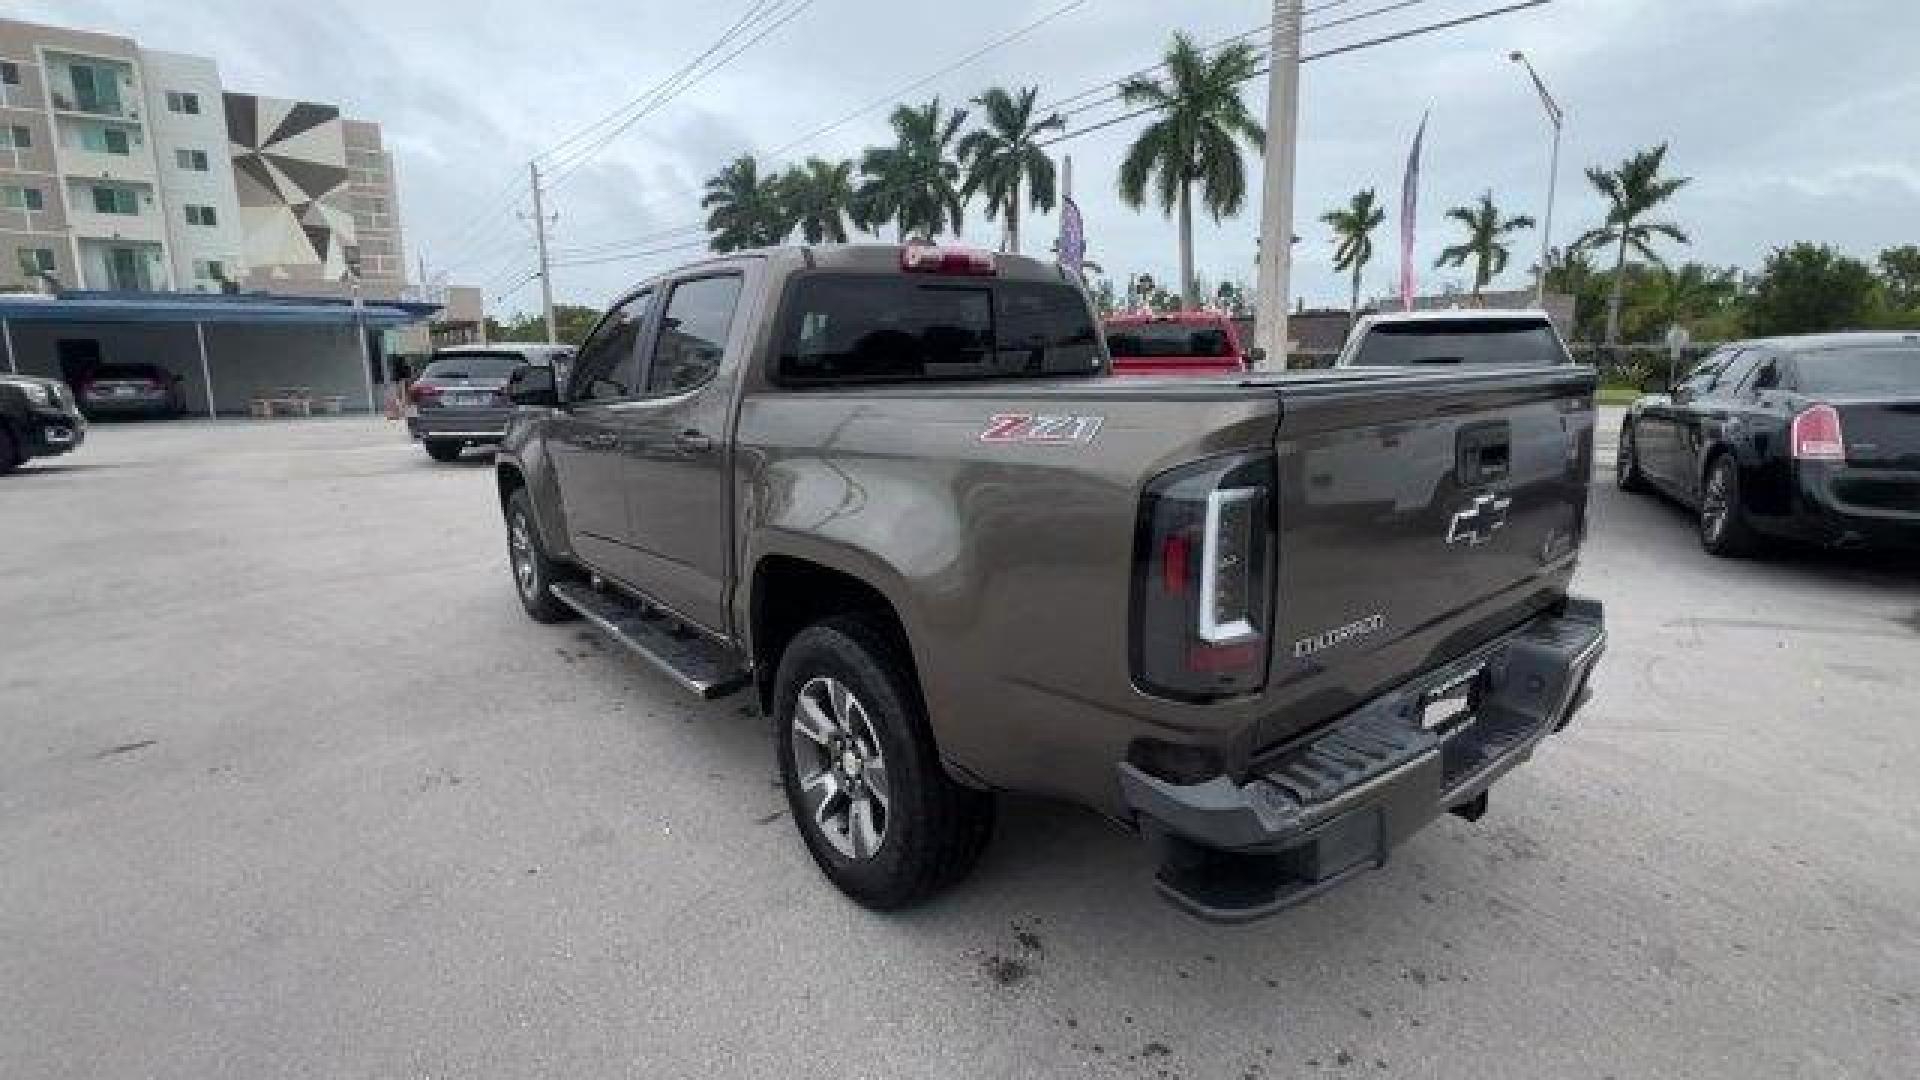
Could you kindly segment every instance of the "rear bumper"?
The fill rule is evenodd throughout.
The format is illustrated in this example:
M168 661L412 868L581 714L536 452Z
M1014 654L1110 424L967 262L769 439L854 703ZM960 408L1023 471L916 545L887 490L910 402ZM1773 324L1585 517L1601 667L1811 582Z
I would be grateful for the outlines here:
M498 443L503 437L514 409L484 410L449 410L435 409L421 411L407 417L408 431L413 438L459 439L468 443Z
M103 398L90 398L81 403L83 410L90 415L105 416L162 416L172 414L175 404L169 395L151 396Z
M1119 768L1123 796L1161 860L1156 886L1173 904L1210 921L1243 922L1274 914L1387 861L1388 851L1449 809L1477 818L1492 782L1526 759L1547 735L1564 727L1587 697L1587 680L1606 643L1602 608L1595 602L1574 597L1560 614L1541 616L1459 660L1429 672L1254 764L1251 779L1239 785L1222 776L1197 785L1174 785L1124 763ZM1422 717L1447 709L1445 692L1473 686L1469 705L1429 728Z
M1920 547L1920 473L1899 469L1872 469L1815 463L1799 463L1790 530L1801 539L1828 546L1890 548Z

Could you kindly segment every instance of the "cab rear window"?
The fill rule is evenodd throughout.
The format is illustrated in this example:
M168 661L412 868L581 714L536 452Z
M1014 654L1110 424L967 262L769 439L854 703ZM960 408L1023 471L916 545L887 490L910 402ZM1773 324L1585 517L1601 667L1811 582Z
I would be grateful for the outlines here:
M1065 283L883 275L834 275L802 277L791 288L782 322L776 377L783 385L808 385L1076 376L1102 373L1107 363L1087 302L1079 290Z
M1115 358L1161 358L1194 357L1220 358L1233 356L1233 350L1225 332L1217 326L1165 323L1127 323L1110 325L1107 332L1108 348Z
M1440 365L1486 365L1519 366L1562 365L1572 362L1548 323L1491 319L1437 322L1385 323L1374 327L1366 335L1352 363L1357 367L1394 367Z

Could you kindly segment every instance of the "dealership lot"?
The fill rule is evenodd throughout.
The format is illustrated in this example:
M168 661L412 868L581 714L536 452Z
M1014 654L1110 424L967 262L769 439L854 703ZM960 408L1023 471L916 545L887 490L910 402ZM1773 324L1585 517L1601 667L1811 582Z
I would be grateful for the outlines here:
M931 908L885 917L854 908L818 876L786 820L765 724L739 698L698 705L581 627L530 624L512 596L487 457L437 466L380 419L96 426L83 450L0 482L0 1077L937 1076L1906 1076L1920 1045L1920 574L1896 559L1791 554L1766 562L1719 562L1701 553L1682 510L1599 483L1580 589L1606 601L1613 638L1586 714L1499 788L1481 824L1446 819L1407 845L1391 865L1301 909L1242 929L1198 924L1155 899L1138 842L1088 815L1032 801L1005 802L995 843L976 877Z

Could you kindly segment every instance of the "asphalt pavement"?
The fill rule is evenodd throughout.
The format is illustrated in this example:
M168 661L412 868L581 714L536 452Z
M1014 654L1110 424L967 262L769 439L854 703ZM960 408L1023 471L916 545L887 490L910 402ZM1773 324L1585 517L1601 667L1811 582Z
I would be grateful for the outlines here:
M1920 574L1898 560L1803 554L1739 563L1705 556L1679 508L1597 484L1580 588L1606 601L1613 636L1587 712L1496 790L1482 823L1442 819L1375 872L1284 916L1237 929L1200 924L1156 899L1139 842L1081 810L1010 798L979 872L935 905L904 915L872 915L845 901L816 873L785 814L767 725L741 698L699 705L580 626L530 623L512 595L488 458L436 466L383 420L97 426L82 451L0 480L0 1078L909 1077L1913 1077L1920 1048Z

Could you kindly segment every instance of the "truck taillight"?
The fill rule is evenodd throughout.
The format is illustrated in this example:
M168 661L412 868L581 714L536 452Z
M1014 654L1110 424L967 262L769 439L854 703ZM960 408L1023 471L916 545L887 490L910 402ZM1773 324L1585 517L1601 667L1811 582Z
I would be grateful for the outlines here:
M1791 427L1791 440L1792 456L1798 460L1843 462L1846 457L1845 443L1839 414L1830 404L1815 404L1795 415Z
M431 399L437 398L441 389L436 385L425 383L415 382L409 390L409 394L414 403L418 404Z
M962 247L947 247L916 243L905 246L901 253L901 269L907 272L973 276L994 276L998 269L992 252Z
M1162 475L1150 484L1143 499L1137 535L1132 618L1132 668L1136 684L1149 693L1184 700L1210 700L1255 692L1264 685L1267 667L1274 552L1274 465L1272 457L1236 455L1197 463Z

